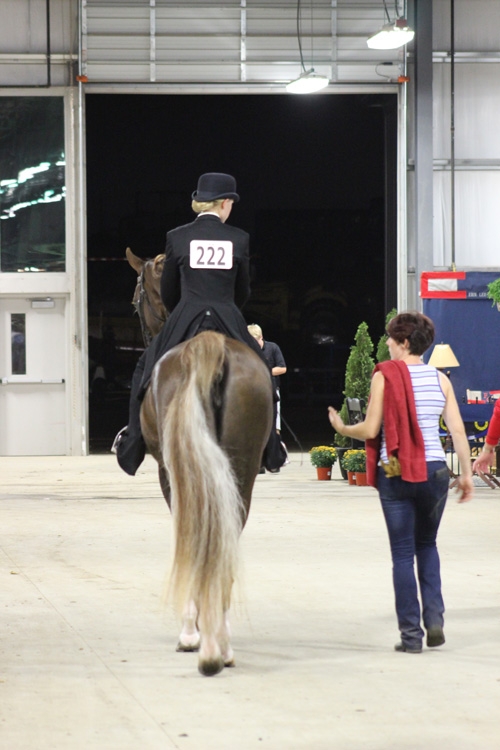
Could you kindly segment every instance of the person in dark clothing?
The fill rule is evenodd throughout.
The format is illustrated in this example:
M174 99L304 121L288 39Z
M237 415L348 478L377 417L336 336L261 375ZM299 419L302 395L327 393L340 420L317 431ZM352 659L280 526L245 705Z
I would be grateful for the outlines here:
M279 435L281 429L280 388L280 376L285 374L287 370L286 363L280 348L276 343L264 340L261 327L257 324L249 324L248 330L258 343L271 371L273 385L273 389L277 397L275 400L273 410L273 423L277 434ZM286 452L286 448L282 442L278 437L282 450ZM270 469L271 473L279 473L279 468ZM265 473L265 468L261 467L261 473ZM286 456L284 463L288 462Z
M285 374L287 370L286 363L280 348L276 343L264 340L261 327L257 324L251 324L247 327L250 333L260 346L263 354L271 370L273 385L279 396L280 380L280 376ZM277 419L276 424L276 430L280 429L279 421Z
M195 221L167 232L165 259L160 288L163 303L170 313L166 323L139 360L132 379L128 425L118 433L112 448L122 469L131 475L135 474L145 455L145 446L140 427L140 407L156 362L171 348L205 330L215 330L247 344L265 361L258 343L250 334L240 308L247 300L250 293L249 270L249 235L244 231L226 224L234 203L239 201L234 176L222 173L207 173L200 176L197 189L192 195L192 208L198 215Z

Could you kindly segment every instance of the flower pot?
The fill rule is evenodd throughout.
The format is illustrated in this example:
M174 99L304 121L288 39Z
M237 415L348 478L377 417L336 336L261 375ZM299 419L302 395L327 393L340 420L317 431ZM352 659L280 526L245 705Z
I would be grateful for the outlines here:
M348 481L349 485L356 485L356 473L351 471L347 471L347 473Z
M331 479L332 467L330 466L328 467L317 467L317 476L318 480L329 480Z
M342 478L347 481L347 470L343 467L342 462L342 458L344 454L348 449L348 448L341 447L337 447L336 449L339 460L339 466Z
M366 472L356 472L356 484L359 486L367 486L367 476Z

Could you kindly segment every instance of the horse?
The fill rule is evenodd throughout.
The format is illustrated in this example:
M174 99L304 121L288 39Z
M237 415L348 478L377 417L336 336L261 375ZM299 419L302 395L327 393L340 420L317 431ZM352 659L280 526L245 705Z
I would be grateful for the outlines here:
M141 407L141 429L148 449L158 463L160 486L173 518L174 550L170 589L183 623L177 651L199 651L198 668L204 676L212 676L235 664L230 638L228 615L233 582L237 572L238 542L248 516L255 479L260 469L262 456L272 425L272 395L268 370L257 354L244 344L214 331L205 331L171 349L156 364ZM166 312L159 295L162 255L145 262L127 249L127 259L139 275L134 297L142 328L151 334Z
M126 248L126 257L131 267L137 272L137 282L132 302L139 319L144 342L147 347L154 336L158 334L168 317L168 313L161 300L160 289L160 283L165 255L158 254L153 260L145 261L134 254L130 248ZM146 292L146 285L149 291Z

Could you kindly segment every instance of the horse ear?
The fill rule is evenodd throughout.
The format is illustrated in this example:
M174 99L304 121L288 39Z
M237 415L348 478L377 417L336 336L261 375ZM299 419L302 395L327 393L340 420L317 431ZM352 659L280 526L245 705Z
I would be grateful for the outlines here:
M164 264L165 258L165 254L160 254L155 257L153 264L153 274L155 277L159 277L162 275Z
M144 268L145 261L133 254L130 248L126 248L126 257L130 266L136 271L139 276Z

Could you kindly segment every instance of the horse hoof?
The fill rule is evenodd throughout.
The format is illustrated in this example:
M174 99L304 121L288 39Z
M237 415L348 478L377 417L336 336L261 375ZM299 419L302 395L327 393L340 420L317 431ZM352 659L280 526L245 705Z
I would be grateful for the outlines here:
M198 665L198 669L200 673L204 676L213 676L221 672L225 666L222 658L220 658L207 661L200 661Z
M222 651L222 657L224 661L224 666L230 668L235 667L235 663L234 652L231 646L229 645L224 649Z
M194 652L198 651L200 647L200 642L191 644L184 644L180 641L179 641L176 648L176 652Z

